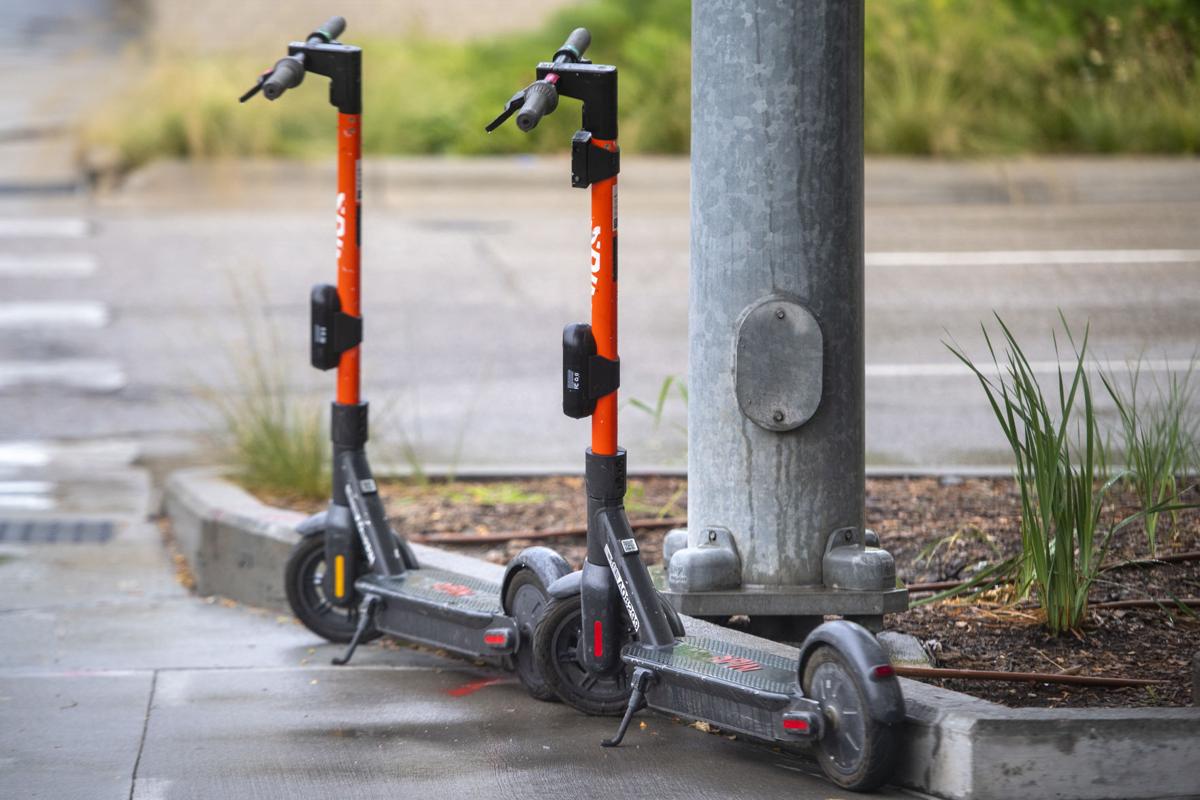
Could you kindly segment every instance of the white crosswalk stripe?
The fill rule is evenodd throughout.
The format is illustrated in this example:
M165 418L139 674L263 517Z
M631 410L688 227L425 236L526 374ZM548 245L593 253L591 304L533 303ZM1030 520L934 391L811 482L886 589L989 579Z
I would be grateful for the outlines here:
M119 391L126 386L126 376L120 364L112 360L81 357L34 360L4 360L0 356L0 392L10 392L30 388L48 388L89 393L109 393ZM10 297L0 305L0 331L32 331L40 335L73 330L94 330L108 325L112 318L105 303L86 300L25 301ZM0 277L26 277L64 280L88 276L97 272L97 259L86 252L59 252L52 253L6 253L0 257ZM92 235L92 225L86 218L67 216L31 216L22 218L0 218L0 240L30 238L83 239Z
M867 378L948 377L975 377L973 373L963 364L958 362L940 363L878 364L868 364L865 370ZM1188 359L1148 359L1140 362L1140 371L1144 373L1185 372L1200 366L1198 362ZM1064 375L1073 374L1075 362L1034 361L1029 364L1033 372L1039 374L1056 374L1061 370ZM1113 364L1087 364L1090 370L1115 371L1118 376L1123 374L1124 362ZM993 365L980 363L979 368L987 375L996 372ZM1129 363L1130 367L1139 366L1135 363Z
M96 392L117 392L126 386L126 376L118 363L112 361L96 359L65 359L50 361L0 361L0 391L30 386L50 386Z
M0 481L0 510L47 510L55 506L52 494L55 486L53 482L44 480L12 480L10 481Z
M1188 249L1163 249L1159 250L1079 250L991 251L883 252L868 252L865 257L866 267L1018 266L1095 265L1200 263L1200 250Z
M0 329L14 329L101 328L109 323L109 311L103 303L93 302L17 302L13 303L0 303Z
M87 237L91 231L91 225L86 219L69 217L64 218L44 217L30 217L26 218L0 218L0 238L55 238L78 239Z
M0 255L0 277L62 278L66 277L73 278L88 277L97 271L97 261L93 256L82 254L59 254L55 255L30 255L24 256Z
M32 468L69 466L89 470L110 470L131 465L142 451L136 441L125 439L101 439L97 440L77 440L61 442L37 440L24 441L20 440L0 442L0 479L25 474Z

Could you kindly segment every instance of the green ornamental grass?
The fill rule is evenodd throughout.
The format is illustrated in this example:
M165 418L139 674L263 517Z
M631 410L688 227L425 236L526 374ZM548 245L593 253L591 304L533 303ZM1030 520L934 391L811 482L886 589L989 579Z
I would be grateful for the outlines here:
M1173 372L1161 382L1155 379L1149 403L1144 392L1140 394L1143 361L1139 360L1127 370L1127 389L1112 375L1101 372L1102 383L1116 406L1120 420L1119 436L1126 467L1126 480L1136 494L1145 513L1144 524L1151 557L1158 553L1159 506L1177 502L1180 494L1180 481L1196 463L1198 421L1192 414L1192 369L1182 373ZM1173 522L1177 512L1170 511Z
M287 361L276 328L261 318L261 309L265 304L265 291L259 286L256 291L257 302L252 303L242 287L234 283L235 308L243 329L237 345L226 349L227 386L200 384L198 394L218 416L234 475L248 489L288 497L319 499L327 497L330 489L330 446L324 418L327 405L308 402L293 391L287 376L302 366Z
M1119 476L1105 478L1100 467L1101 439L1085 362L1089 331L1075 349L1074 366L1068 374L1059 368L1057 380L1048 395L1042 388L1031 364L1008 326L996 315L1002 334L1003 355L999 354L986 327L981 325L995 371L987 374L956 345L946 345L978 378L1014 455L1016 480L1021 494L1021 556L1016 560L1017 584L1022 595L1035 590L1049 629L1055 634L1078 628L1086 615L1089 589L1099 573L1114 532L1129 521L1103 530L1100 521L1104 500ZM1063 321L1072 345L1076 342Z

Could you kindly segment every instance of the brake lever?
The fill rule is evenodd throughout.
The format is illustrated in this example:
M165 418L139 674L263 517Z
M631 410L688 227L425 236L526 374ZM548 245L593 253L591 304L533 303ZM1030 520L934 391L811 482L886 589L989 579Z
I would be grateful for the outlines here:
M507 103L502 113L488 125L486 126L485 131L489 133L493 131L501 125L522 107L525 100L527 87L513 95Z
M263 72L258 78L256 84L239 98L239 103L244 103L261 91L264 84L274 71L273 67Z

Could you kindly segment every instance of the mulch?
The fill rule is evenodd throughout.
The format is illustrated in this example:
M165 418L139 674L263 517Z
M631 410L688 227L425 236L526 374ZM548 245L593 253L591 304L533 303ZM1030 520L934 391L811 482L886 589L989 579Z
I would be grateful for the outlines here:
M913 634L924 643L938 667L1149 678L1166 681L1158 686L1120 689L1042 684L954 680L932 682L1009 706L1060 707L1181 706L1191 704L1191 660L1200 649L1200 622L1196 613L1167 602L1162 609L1092 609L1080 630L1060 636L1048 635L1035 605L1017 602L1002 587L980 599L942 601L888 617L887 627ZM896 559L898 575L906 584L964 579L981 565L1019 552L1020 496L1014 481L1006 479L868 479L865 520ZM380 487L394 525L416 541L435 533L482 534L580 526L586 521L582 479L572 475L515 480L387 481ZM1134 599L1200 597L1200 561L1123 567L1106 571L1092 588L1092 602ZM646 520L686 516L686 479L651 477L631 480L626 506L631 520ZM577 568L585 555L584 537L577 535L546 540L521 539L443 546L502 564L530 543L554 546ZM1200 550L1200 510L1159 520L1159 554ZM1146 558L1149 550L1142 525L1136 523L1115 535L1106 564ZM661 560L662 531L640 531L642 553L651 565ZM1138 510L1134 496L1120 491L1102 519L1120 519ZM285 504L314 511L319 504L292 501Z

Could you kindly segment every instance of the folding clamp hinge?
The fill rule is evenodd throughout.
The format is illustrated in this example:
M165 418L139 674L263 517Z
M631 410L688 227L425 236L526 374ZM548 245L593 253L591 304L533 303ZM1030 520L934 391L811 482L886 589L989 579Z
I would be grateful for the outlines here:
M584 188L617 175L620 170L620 149L611 150L592 144L592 132L580 130L575 133L572 140L572 186L576 188Z

